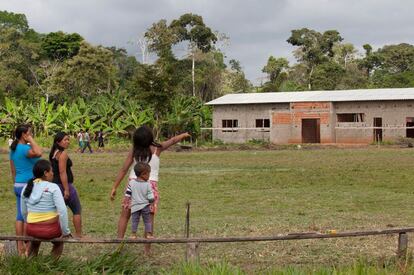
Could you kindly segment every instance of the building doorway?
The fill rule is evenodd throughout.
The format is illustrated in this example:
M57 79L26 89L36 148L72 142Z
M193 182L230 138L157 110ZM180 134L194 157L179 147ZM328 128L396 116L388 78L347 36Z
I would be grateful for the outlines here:
M406 120L406 127L414 127L414 118L412 117L407 117ZM412 129L407 128L406 131L406 137L409 138L414 138L414 128L410 128Z
M320 143L320 119L302 119L302 143Z
M382 142L383 138L382 122L382 118L380 117L374 117L373 120L373 126L376 127L382 127L380 128L374 128L373 134L374 136L374 142Z

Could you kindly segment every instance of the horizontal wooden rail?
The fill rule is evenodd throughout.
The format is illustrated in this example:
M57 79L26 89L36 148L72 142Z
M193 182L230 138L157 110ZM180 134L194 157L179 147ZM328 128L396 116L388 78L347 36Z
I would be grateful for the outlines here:
M30 241L55 242L74 243L96 243L107 244L114 243L112 244L120 243L133 244L156 243L162 244L173 243L210 243L233 242L248 242L271 241L293 240L312 239L325 239L332 238L355 237L381 235L398 234L414 232L414 227L407 228L400 228L380 230L360 231L333 232L329 233L307 232L281 234L273 236L245 237L217 237L195 238L166 238L144 239L102 239L86 237L84 238L66 238L62 239L60 238L48 240L41 240L30 237L16 236L0 236L0 240L4 240L15 241L19 240Z

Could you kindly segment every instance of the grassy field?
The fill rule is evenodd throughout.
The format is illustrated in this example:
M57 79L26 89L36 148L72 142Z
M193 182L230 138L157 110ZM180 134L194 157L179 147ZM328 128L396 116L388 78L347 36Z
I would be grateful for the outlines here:
M414 149L383 148L379 149L372 147L360 149L331 149L256 151L192 152L167 152L162 155L159 187L161 196L160 210L156 219L155 234L159 237L180 237L184 235L185 203L191 201L191 235L199 237L216 236L264 236L292 232L315 231L323 232L333 229L339 231L414 226ZM201 244L201 264L227 262L249 273L257 271L263 272L291 267L317 270L322 267L339 266L353 266L356 261L364 259L377 263L387 263L394 256L397 245L397 236L377 236L373 237L257 243L219 244ZM77 154L71 151L70 155L74 163L75 185L78 189L83 207L84 230L87 235L97 237L115 237L117 220L119 215L122 189L120 187L116 202L109 201L109 193L114 179L125 157L125 153ZM153 245L153 256L148 258L142 257L143 247L128 245L124 249L128 255L138 258L138 262L145 266L161 268L172 268L184 259L184 245ZM2 154L0 168L0 191L1 235L14 234L15 203L6 153ZM116 245L84 245L72 244L65 247L64 260L83 262L91 261L98 256L116 250Z

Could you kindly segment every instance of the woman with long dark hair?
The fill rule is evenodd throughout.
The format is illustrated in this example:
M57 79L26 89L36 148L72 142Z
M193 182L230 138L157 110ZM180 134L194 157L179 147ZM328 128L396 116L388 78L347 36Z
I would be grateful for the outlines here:
M35 141L33 137L31 127L28 125L19 125L16 129L14 135L15 138L10 147L10 155L9 153L11 172L14 186L14 190L16 197L16 210L17 210L15 227L16 231L16 236L24 236L24 220L21 211L21 192L31 178L33 178L33 167L42 154L42 149ZM17 241L17 246L19 255L24 255L25 251L24 241Z
M22 193L21 202L22 214L27 224L27 235L35 238L48 240L61 237L70 237L70 230L68 226L68 221L67 212L63 197L60 190L57 185L51 182L53 179L53 173L51 165L49 161L43 159L36 162L33 168L33 178L29 180ZM41 242L37 241L31 241L27 256L37 256ZM52 255L57 258L63 253L63 242L53 242Z
M155 142L152 130L146 126L141 126L134 132L133 139L133 146L124 162L122 167L117 176L110 194L111 200L114 200L116 194L116 190L125 176L132 164L138 162L145 162L150 165L151 169L149 180L154 196L154 202L150 205L151 213L151 218L152 228L154 228L154 217L158 209L159 198L158 185L158 179L160 160L160 154L171 146L190 136L187 132L173 137L166 141L159 144ZM126 205L128 202L123 201L123 205L118 224L118 238L123 238L125 234L126 228L132 211ZM129 181L137 178L133 169L130 170ZM149 253L150 246L146 244L146 252Z
M67 153L67 150L70 144L70 136L64 132L58 132L54 138L53 144L50 151L49 158L50 162L51 162L54 174L53 182L57 184L62 192L66 203L71 210L73 214L73 222L75 229L75 236L79 238L82 237L82 227L81 210L81 206L78 194L76 189L73 184L74 180L74 177L71 169L73 164Z

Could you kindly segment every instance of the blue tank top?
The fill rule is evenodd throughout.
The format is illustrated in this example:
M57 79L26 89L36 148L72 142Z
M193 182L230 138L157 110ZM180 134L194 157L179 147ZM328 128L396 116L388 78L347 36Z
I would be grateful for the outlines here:
M39 157L33 158L27 158L28 154L31 149L31 146L27 144L17 144L16 150L14 151L11 150L9 155L10 159L14 164L16 173L15 180L16 183L27 183L33 176L33 167L36 162L40 159Z

